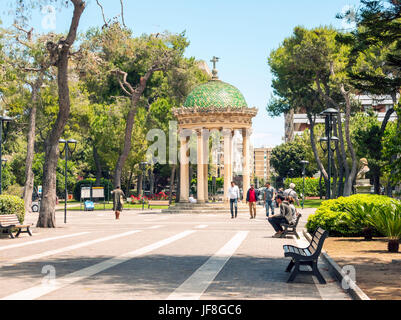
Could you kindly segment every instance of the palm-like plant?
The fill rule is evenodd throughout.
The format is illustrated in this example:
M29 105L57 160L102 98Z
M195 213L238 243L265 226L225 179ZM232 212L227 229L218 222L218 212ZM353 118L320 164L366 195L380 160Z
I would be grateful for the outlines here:
M388 244L388 248L389 252L399 252L399 242L401 238L401 202L394 202L389 206L380 206L372 213L368 214L367 218L370 224L387 237L389 241Z
M376 205L372 203L370 204L365 203L363 204L359 203L355 203L350 207L346 207L347 215L344 216L344 221L355 230L362 230L364 236L366 241L371 241L373 237L374 227L370 222L368 217L373 215L375 211Z

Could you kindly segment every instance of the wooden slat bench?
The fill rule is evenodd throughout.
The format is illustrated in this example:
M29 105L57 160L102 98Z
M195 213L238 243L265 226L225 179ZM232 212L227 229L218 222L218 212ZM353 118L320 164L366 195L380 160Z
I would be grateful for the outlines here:
M13 215L0 215L0 231L1 233L4 229L8 235L12 238L15 238L12 232L15 228L16 229L18 230L16 235L15 237L20 237L18 236L22 233L27 233L31 236L33 235L32 234L30 230L30 225L21 225L16 214L11 214ZM25 229L25 231L22 230Z
M169 205L169 201L167 200L150 200L148 203L148 209L152 207L153 206L166 206L168 207Z
M288 235L294 235L298 238L296 239L300 239L296 229L302 216L303 215L299 214L296 219L295 223L289 224L281 224L281 225L284 229L284 231L281 236L281 238L285 238Z
M326 284L325 280L318 269L318 260L325 240L328 236L328 232L322 229L323 228L319 228L314 234L312 240L310 244L307 248L300 248L290 245L286 245L282 248L284 248L285 257L291 257L292 259L285 272L291 272L292 268L293 270L287 282L293 282L298 274L305 274L312 275L316 276L321 284ZM311 267L313 271L301 271L300 268L301 265L305 265Z

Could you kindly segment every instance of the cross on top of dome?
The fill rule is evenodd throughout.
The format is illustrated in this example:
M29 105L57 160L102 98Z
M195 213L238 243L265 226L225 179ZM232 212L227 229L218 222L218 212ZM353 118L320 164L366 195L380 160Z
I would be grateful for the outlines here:
M218 80L218 70L216 68L216 64L220 59L219 57L213 56L212 60L210 60L213 64L212 76L212 80Z

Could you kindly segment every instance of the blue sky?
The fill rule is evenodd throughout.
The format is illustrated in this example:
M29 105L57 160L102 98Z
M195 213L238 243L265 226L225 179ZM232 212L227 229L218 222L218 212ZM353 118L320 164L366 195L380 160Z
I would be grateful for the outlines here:
M186 55L209 61L213 55L221 58L218 67L220 79L233 85L240 89L250 106L259 108L259 113L254 122L254 132L253 141L255 147L281 145L284 132L284 118L269 118L265 109L272 92L271 85L271 76L267 61L269 53L280 45L284 38L290 36L294 27L300 25L310 28L330 24L339 29L343 28L342 23L334 17L347 5L358 5L360 0L290 0L284 1L262 0L149 0L145 1L125 0L125 22L136 34L161 32L167 30L171 32L181 32L185 30L190 42ZM92 26L103 25L100 9L94 0L89 0L81 22L79 31L83 31ZM66 31L72 13L71 9L56 13L56 31L61 32ZM120 13L119 0L99 0L104 7L106 16L110 18ZM38 32L48 32L41 27L44 15L39 11L33 15L32 24ZM11 21L2 11L3 26L8 26Z

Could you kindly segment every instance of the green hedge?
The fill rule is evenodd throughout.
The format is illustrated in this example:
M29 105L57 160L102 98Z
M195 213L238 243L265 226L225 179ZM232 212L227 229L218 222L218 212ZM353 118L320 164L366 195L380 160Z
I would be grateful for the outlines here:
M319 227L329 231L330 235L333 236L355 237L363 235L362 230L352 226L345 222L348 214L346 209L352 209L354 204L358 203L363 205L368 204L373 204L377 206L383 205L388 206L395 200L385 196L373 195L355 195L348 197L341 197L337 199L324 201L321 206L317 209L316 213L310 216L306 225L308 232L312 233Z
M305 197L320 197L319 179L306 177L305 180ZM286 180L284 184L286 189L289 188L290 183L294 183L296 186L295 190L299 196L302 194L303 190L303 178L291 178ZM322 193L321 193L324 197L326 194L326 189L324 179L322 179Z
M81 186L95 186L96 179L90 178L89 178L77 182L75 185L73 194L75 200L79 201L81 200L80 195L81 197ZM110 180L102 179L101 178L100 186L105 188L105 196L107 201L107 195L108 190L109 192L113 191L113 186ZM109 194L109 198L111 199L111 197Z
M21 224L22 223L24 222L25 213L24 202L20 197L7 195L1 195L0 198L0 214L5 215L7 215L16 214Z

